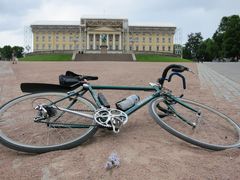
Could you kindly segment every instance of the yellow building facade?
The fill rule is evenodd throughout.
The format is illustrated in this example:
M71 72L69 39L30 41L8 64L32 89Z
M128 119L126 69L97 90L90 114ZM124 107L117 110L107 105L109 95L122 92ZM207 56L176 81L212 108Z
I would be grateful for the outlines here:
M42 51L67 51L71 52L76 51L80 51L86 53L100 53L102 45L106 45L108 53L127 53L132 51L137 52L143 52L156 53L160 52L167 53L173 53L174 36L176 27L148 26L128 26L128 19L109 19L83 18L78 22L41 22L30 25L33 33L33 52Z

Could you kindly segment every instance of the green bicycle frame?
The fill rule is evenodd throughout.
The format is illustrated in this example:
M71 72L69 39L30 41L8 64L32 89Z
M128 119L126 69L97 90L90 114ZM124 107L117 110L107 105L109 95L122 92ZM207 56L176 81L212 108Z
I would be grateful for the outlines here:
M142 100L137 103L132 107L124 112L128 115L130 115L131 114L157 97L161 96L160 95L161 90L159 87L151 86L143 86L145 87L139 86L134 86L136 87L130 86L102 86L92 85L88 85L83 88L89 91L94 99L99 108L100 107L102 106L98 99L97 94L95 91L96 90L124 90L141 91L151 91L155 92L151 95Z
M190 106L187 104L183 102L178 98L174 96L169 93L164 93L164 95L161 93L163 92L161 87L157 86L106 86L96 85L84 84L81 90L68 92L67 96L56 101L51 103L52 104L59 102L70 97L77 96L75 97L82 96L88 91L89 91L94 101L99 108L103 106L102 105L99 100L98 97L98 93L94 90L115 90L144 91L149 91L154 93L149 96L148 96L134 105L134 106L125 111L125 112L128 116L135 112L135 111L139 109L153 100L159 97L160 97L164 96L173 101L194 112L198 113L198 111L194 109ZM171 104L165 103L169 109L173 111L182 121L192 126L194 126L195 125L180 115L178 113ZM87 128L91 126L92 125L85 125L83 126L79 124L77 124L72 126L68 124L68 127L77 128ZM68 108L72 107L71 106L77 102L78 101L75 101L69 105Z

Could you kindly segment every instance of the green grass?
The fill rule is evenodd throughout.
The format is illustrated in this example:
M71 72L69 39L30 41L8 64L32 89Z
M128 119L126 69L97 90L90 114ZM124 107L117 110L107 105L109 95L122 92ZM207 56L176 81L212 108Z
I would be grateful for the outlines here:
M136 54L136 57L137 61L144 62L191 62L191 61L186 59L182 59L179 57L162 56L158 55L144 54Z
M29 55L23 58L20 58L20 61L70 61L72 57L72 55L70 54L42 54L40 55Z

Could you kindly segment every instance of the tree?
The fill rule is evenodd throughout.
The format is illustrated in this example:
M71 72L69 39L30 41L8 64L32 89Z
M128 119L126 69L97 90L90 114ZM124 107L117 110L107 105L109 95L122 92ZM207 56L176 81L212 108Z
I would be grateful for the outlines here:
M188 59L192 59L191 50L189 48L183 47L182 51L184 52L182 52L183 58Z
M199 59L201 59L203 61L211 61L215 58L217 57L217 46L216 44L212 39L208 38L208 39L202 42L199 47L197 51L198 56L199 54Z
M198 33L192 33L188 35L188 40L186 44L185 45L184 51L185 55L186 55L190 57L192 58L190 59L195 59L195 60L199 58L200 55L198 53L198 49L200 45L202 42L203 38L200 32Z
M19 58L23 57L23 54L24 48L19 46L14 46L12 49L12 50L15 54L16 57Z
M2 60L2 48L0 46L0 60Z
M238 61L240 57L240 16L238 15L234 15L227 17L223 17L217 30L213 36L213 38L217 45L219 49L218 50L218 55L221 57L233 58L231 59L234 60L236 58Z
M4 46L1 51L1 55L3 59L8 59L9 61L12 57L12 51L13 53L11 46L7 45L8 46Z

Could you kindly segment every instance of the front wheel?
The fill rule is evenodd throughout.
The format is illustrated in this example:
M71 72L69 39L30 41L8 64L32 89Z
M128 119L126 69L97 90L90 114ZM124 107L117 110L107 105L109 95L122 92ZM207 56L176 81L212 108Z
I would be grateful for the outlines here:
M192 144L205 148L213 150L223 150L229 148L240 147L240 130L239 125L230 118L222 113L212 108L197 102L185 99L180 99L183 103L187 104L194 109L201 113L200 117L199 114L190 110L176 102L171 105L175 110L169 108L169 103L167 106L163 98L159 98L151 102L149 109L152 116L159 125L170 133L179 138ZM180 117L182 117L190 123L197 125L194 127L183 121ZM175 112L179 113L177 116Z
M93 115L96 109L95 105L88 100L81 97L68 98L62 99L68 95L66 93L49 92L47 93L40 93L25 95L15 99L7 103L0 108L0 143L14 150L33 153L42 153L50 151L67 149L72 148L84 142L92 136L97 130L94 120L73 114L72 114L58 110L51 110L52 115L44 121L37 121L33 118L39 117L39 112L35 109L38 105L45 104L52 104L57 107L65 108L84 112ZM83 128L78 127L83 124ZM57 101L61 99L64 100Z

